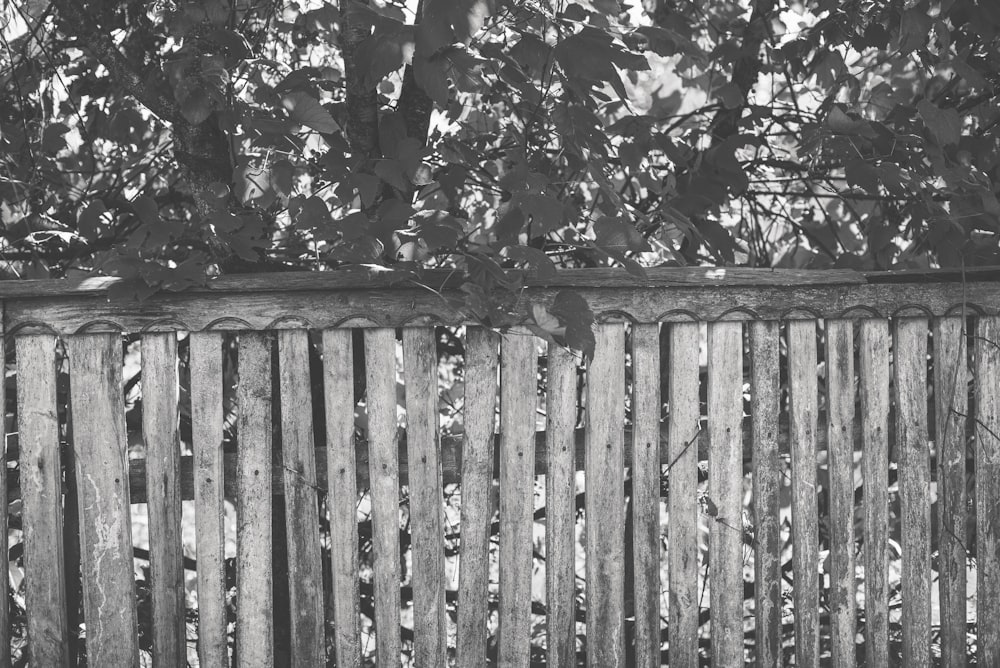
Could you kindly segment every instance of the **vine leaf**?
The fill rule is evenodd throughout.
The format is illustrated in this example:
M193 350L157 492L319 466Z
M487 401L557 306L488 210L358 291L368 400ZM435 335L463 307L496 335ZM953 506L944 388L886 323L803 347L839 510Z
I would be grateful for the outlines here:
M282 99L282 104L292 121L324 134L333 133L340 128L329 112L315 98L304 92L296 91L286 94Z

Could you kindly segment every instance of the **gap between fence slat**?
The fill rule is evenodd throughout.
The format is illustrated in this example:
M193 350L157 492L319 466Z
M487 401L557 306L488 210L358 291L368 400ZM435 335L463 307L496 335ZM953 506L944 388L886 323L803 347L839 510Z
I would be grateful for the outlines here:
M445 590L443 491L440 458L438 398L438 375L435 333L434 328L404 328L403 333L403 347L407 428L408 432L410 525L412 537L412 572L414 628L414 666L447 666Z
M56 378L55 336L39 335L16 338L17 388L17 425L20 441L19 467L21 476L22 524L24 548L25 592L29 659L32 666L69 666L63 540L63 525Z
M1000 316L980 317L976 340L976 390L977 394L976 467L977 592L978 666L1000 665L1000 558L1000 487L997 483L1000 478Z
M70 370L71 408L80 510L80 534L84 595L84 615L88 664L95 666L115 666L138 665L139 656L127 462L127 448L122 376L123 360L121 334L77 334L68 339Z
M274 662L272 543L271 467L272 434L271 335L266 332L242 332L239 337L237 402L239 411L237 434L237 504L236 613L236 665L240 668L269 668Z
M356 457L354 443L354 406L353 340L350 330L323 330L324 391L326 423L327 511L329 516L332 587L331 616L334 626L334 646L337 665L346 668L360 668L361 662L359 595L359 567L357 521Z
M176 333L144 334L141 345L143 437L146 449L146 472L147 490L155 490L153 494L147 494L148 525L152 606L153 668L173 668L186 663L185 612L185 597L181 532L181 499L179 479L180 447L178 424L178 378Z
M324 618L323 579L320 544L318 506L318 492L313 431L308 332L301 330L283 330L278 332L278 359L281 412L281 441L288 550L288 583L289 591L291 664L293 668L305 668L324 665L326 661Z
M536 406L537 366L535 337L525 328L516 326L503 335L501 347L501 378L499 588L498 667L503 668L519 668L529 663L531 627L531 580L533 564L533 527L534 439Z

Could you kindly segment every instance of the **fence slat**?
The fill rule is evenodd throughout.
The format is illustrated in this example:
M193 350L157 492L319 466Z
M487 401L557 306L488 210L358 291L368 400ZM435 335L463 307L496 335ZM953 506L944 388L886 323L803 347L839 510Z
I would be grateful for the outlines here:
M223 439L224 435L222 345L222 334L215 332L192 332L189 341L189 355L192 433L193 448L198 607L198 649L200 665L206 668L225 668L228 664L228 654L225 570Z
M361 660L359 597L359 559L358 555L356 461L354 408L355 404L353 362L354 356L351 330L327 329L322 332L323 345L324 387L326 423L328 488L327 503L330 525L332 589L332 618L334 626L334 645L337 665L346 668L360 668Z
M738 322L717 322L708 324L708 378L709 434L710 441L708 493L717 513L710 520L709 544L711 625L711 655L713 668L724 668L741 665L743 661L742 589L742 445L741 441L743 369L742 352L742 324Z
M6 382L0 384L0 404L3 413L0 417L0 435L3 439L0 445L0 460L3 464L0 474L0 499L8 500L7 467L6 408ZM5 585L0 593L0 648L10 647L10 621L8 587ZM0 573L9 573L9 551L3 548L0 552ZM0 535L8 537L8 512L0 512ZM6 360L6 342L3 336L3 325L0 323L0 360ZM10 668L10 651L0 651L0 668ZM2 313L2 304L0 304L0 313ZM9 578L3 582L9 582Z
M779 334L777 321L754 321L749 328L749 336L751 363L751 398L752 402L754 549L755 587L755 640L757 668L778 668L781 664L781 552L779 506L782 466L778 447L780 392L779 379Z
M634 535L634 550L635 662L638 667L658 668L660 664L660 495L659 491L660 479L659 433L661 412L659 326L655 324L636 324L632 329L633 409L634 431L632 441L632 500Z
M1000 665L1000 557L1000 487L997 483L1000 478L1000 316L985 316L980 318L976 338L976 390L977 394L976 437L976 471L977 589L978 665L983 666Z
M365 340L367 403L371 481L372 531L373 541L376 647L379 666L399 666L401 649L400 632L400 581L399 548L399 475L397 455L398 444L396 379L395 330L386 328L364 330Z
M576 668L576 653L575 496L575 447L574 430L576 419L577 387L577 366L573 355L569 350L550 344L548 350L546 408L547 469L546 476L546 555L547 663L554 668Z
M445 590L445 567L443 547L443 491L440 458L438 391L438 369L435 332L432 327L403 329L403 348L406 389L407 445L409 452L409 484L412 545L413 618L420 621L414 629L414 665L447 666Z
M20 451L19 459L24 550L25 592L29 659L32 666L69 666L63 539L63 527L59 433L57 414L55 336L37 335L16 338L17 386L17 423Z
M271 336L265 332L242 332L239 337L237 402L239 411L237 435L237 524L236 595L236 665L241 668L270 667L274 659L273 636L272 509L271 501L272 429Z
M859 332L859 383L861 399L860 407L862 428L862 472L864 484L864 552L865 648L866 662L874 666L888 666L888 590L887 585L888 551L888 470L889 466L888 443L889 417L889 332L887 320L866 319L861 321Z
M857 591L855 567L854 516L854 447L853 434L854 412L854 368L853 321L835 319L826 320L827 419L830 490L830 540L831 560L830 583L831 645L833 665L855 666L856 608Z
M968 411L968 370L965 319L961 317L936 318L934 325L934 386L936 421L938 508L938 559L940 603L942 667L953 668L966 665L966 584L966 418Z
M699 595L698 590L698 540L699 530L697 470L698 462L697 442L701 431L699 397L699 355L700 325L696 323L674 323L669 326L668 402L670 414L668 429L668 503L669 653L670 665L680 668L698 668Z
M152 605L153 655L154 667L175 667L186 663L185 610L185 597L181 532L181 499L179 477L180 455L178 395L177 343L176 333L144 334L141 346L142 365L143 435L146 447L146 466L148 522Z
M814 667L819 665L819 602L816 474L817 391L817 357L815 321L788 321L787 325L790 399L790 447L792 467L792 509L795 653L797 666Z
M119 333L75 335L69 338L71 405L80 514L81 547L88 665L115 666L137 665L139 657L127 465L127 449L122 378L122 339Z
M923 668L930 665L930 632L931 610L930 583L930 475L927 421L927 343L928 323L926 318L897 318L895 322L893 348L896 407L896 446L899 459L899 489L901 513L901 545L902 549L901 586L903 641L903 663L909 668Z
M534 439L536 415L536 340L526 328L515 327L503 335L501 347L500 489L499 593L498 665L502 668L523 668L529 664L531 625L531 578L532 574Z
M288 581L291 618L290 631L291 665L296 668L325 665L325 646L323 580L320 545L317 477L314 445L308 332L301 330L283 330L278 332L279 380L281 411L282 453L286 532L288 540Z

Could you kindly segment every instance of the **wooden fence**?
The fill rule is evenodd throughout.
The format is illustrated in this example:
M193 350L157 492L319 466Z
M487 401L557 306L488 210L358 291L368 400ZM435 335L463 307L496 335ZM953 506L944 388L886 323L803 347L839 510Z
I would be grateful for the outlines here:
M994 271L908 275L704 269L653 270L645 282L608 270L566 271L544 283L529 280L513 310L524 317L568 288L584 296L597 315L595 357L588 363L516 326L498 335L469 322L447 277L430 272L423 287L354 274L293 274L224 278L205 289L135 302L107 301L111 280L0 283L8 371L16 369L16 418L7 421L7 474L0 479L11 512L0 516L14 549L0 553L0 568L24 573L0 606L0 639L13 648L0 665L29 660L31 666L134 666L160 666L323 666L399 665L518 666L735 666L822 665L1000 666L1000 284ZM464 352L450 364L464 386L460 434L441 434L438 325L447 328ZM123 364L123 332L141 342L141 426L128 427ZM236 506L235 582L227 582L224 500ZM193 498L196 554L182 555L182 501ZM147 503L149 555L133 547L135 502ZM185 624L185 570L196 573L197 623ZM460 520L445 520L444 494L460 481ZM359 492L370 510L370 533L359 534ZM135 556L148 557L149 573L135 580ZM360 400L367 420L359 434L354 408ZM359 542L369 542L371 561L359 558ZM401 484L409 521L401 524Z

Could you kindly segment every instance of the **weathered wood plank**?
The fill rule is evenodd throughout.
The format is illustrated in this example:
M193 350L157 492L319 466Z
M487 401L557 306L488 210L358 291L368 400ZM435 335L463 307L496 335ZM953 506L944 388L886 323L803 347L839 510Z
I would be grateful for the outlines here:
M403 350L409 461L412 567L413 607L414 619L419 621L414 630L414 665L447 666L445 583L443 495L439 440L438 373L435 334L434 328L405 328L403 332Z
M596 326L594 358L588 364L586 388L586 417L587 439L585 470L587 490L585 505L586 536L587 668L611 668L624 665L624 529L625 525L623 492L624 478L624 392L625 332L622 322Z
M968 370L965 319L961 317L937 318L934 324L933 344L934 354L935 441L937 446L938 543L938 574L940 607L941 661L944 668L956 668L966 665L966 635L967 631L966 588L967 584L966 565L966 426L968 411Z
M272 420L271 337L268 333L244 332L239 337L237 402L239 410L237 432L237 500L236 615L236 665L240 668L271 666L274 660L273 607L271 470L272 466Z
M575 496L576 455L574 438L578 381L576 358L569 350L550 344L548 348L546 402L546 544L547 664L555 668L576 668L576 622L575 521L576 517Z
M6 415L6 382L0 384L0 404L3 408L4 417L0 421L0 433L3 437L3 442L0 446L0 459L3 463L0 479L0 499L7 499L7 460ZM10 646L10 617L8 587L5 586L0 594L0 648ZM9 573L9 551L3 548L0 552L0 573ZM8 512L0 512L0 535L8 536ZM0 651L0 668L9 668L10 664L9 652ZM6 360L6 337L0 336L0 359ZM4 334L0 323L0 335ZM0 304L0 311L2 311L2 304Z
M860 322L859 369L860 406L862 430L862 475L864 483L864 545L865 573L864 585L865 601L865 652L867 662L874 666L888 666L888 519L889 419L889 329L887 320L867 319Z
M698 668L699 586L698 580L699 528L697 468L699 457L696 447L701 432L699 398L699 360L700 326L695 323L676 323L669 325L668 403L670 414L667 457L669 489L668 498L669 643L670 664L679 668Z
M893 359L896 408L896 449L899 459L899 489L901 513L901 532L902 562L901 585L903 642L903 662L909 668L923 668L930 665L930 623L931 619L930 564L930 469L927 436L927 345L928 323L926 318L897 318L894 324Z
M977 590L978 666L1000 665L1000 487L995 482L1000 479L1000 317L984 317L979 320L976 339L976 426L976 510Z
M635 663L637 667L656 668L660 667L660 484L659 427L661 412L659 326L655 324L639 324L632 328L632 356L633 390L632 403L634 431L631 443L632 455L632 503L634 534L633 560L634 568Z
M399 473L397 455L396 343L394 330L381 328L364 330L367 384L367 406L371 468L371 492L374 576L376 648L378 663L387 666L399 664L401 650L400 629L399 502Z
M500 485L498 666L502 668L520 668L529 664L531 625L531 586L532 566L534 437L537 399L535 390L537 381L536 340L527 329L517 327L503 334L501 346Z
M817 355L815 321L789 321L787 326L789 373L791 459L792 465L792 509L795 652L797 666L817 668L819 664L819 647L818 514L816 492L817 410Z
M127 448L122 376L122 340L120 334L85 334L68 339L70 370L71 409L80 513L80 534L88 663L95 666L117 666L138 665L139 657L127 465Z
M327 471L326 479L317 484L328 489L327 504L330 526L332 588L331 615L334 625L334 643L337 665L346 668L361 668L361 654L359 596L359 560L358 556L356 458L354 443L354 405L353 341L351 331L327 329L322 332L326 429L326 462L318 467L320 472Z
M754 552L755 582L755 635L756 665L760 668L778 668L781 664L781 553L779 499L783 468L778 446L780 397L779 354L779 330L777 321L752 322L749 331L751 370L751 398L752 412Z
M189 353L192 435L197 567L199 663L206 668L226 668L229 662L227 624L225 569L223 434L223 391L222 334L214 332L195 332L189 336ZM235 497L235 459L233 461L231 480Z
M300 330L278 331L279 384L281 415L283 482L288 548L287 554L291 636L290 641L292 668L305 668L324 665L326 661L325 642L323 578L320 546L317 475L313 437L312 400L310 374L308 333Z
M743 661L742 514L742 445L740 441L743 404L742 323L709 323L708 330L708 424L710 440L708 494L718 513L710 520L709 543L709 575L711 618L711 655L713 668L724 668L741 665Z
M854 447L853 434L854 412L854 353L853 322L840 320L826 320L827 419L829 468L830 538L831 563L830 580L831 651L834 665L853 666L856 661L856 607L857 591L855 567L854 505Z
M25 605L27 616L28 656L32 666L69 666L63 539L63 526L59 432L57 406L55 337L47 335L18 337L15 342L17 371L17 427L20 439L20 458L22 513L25 579Z
M142 404L143 436L146 448L146 476L147 490L154 490L147 498L152 607L153 667L173 668L186 663L185 610L185 596L181 531L181 499L179 479L180 445L179 431L177 338L173 333L143 335L141 346L142 368Z

